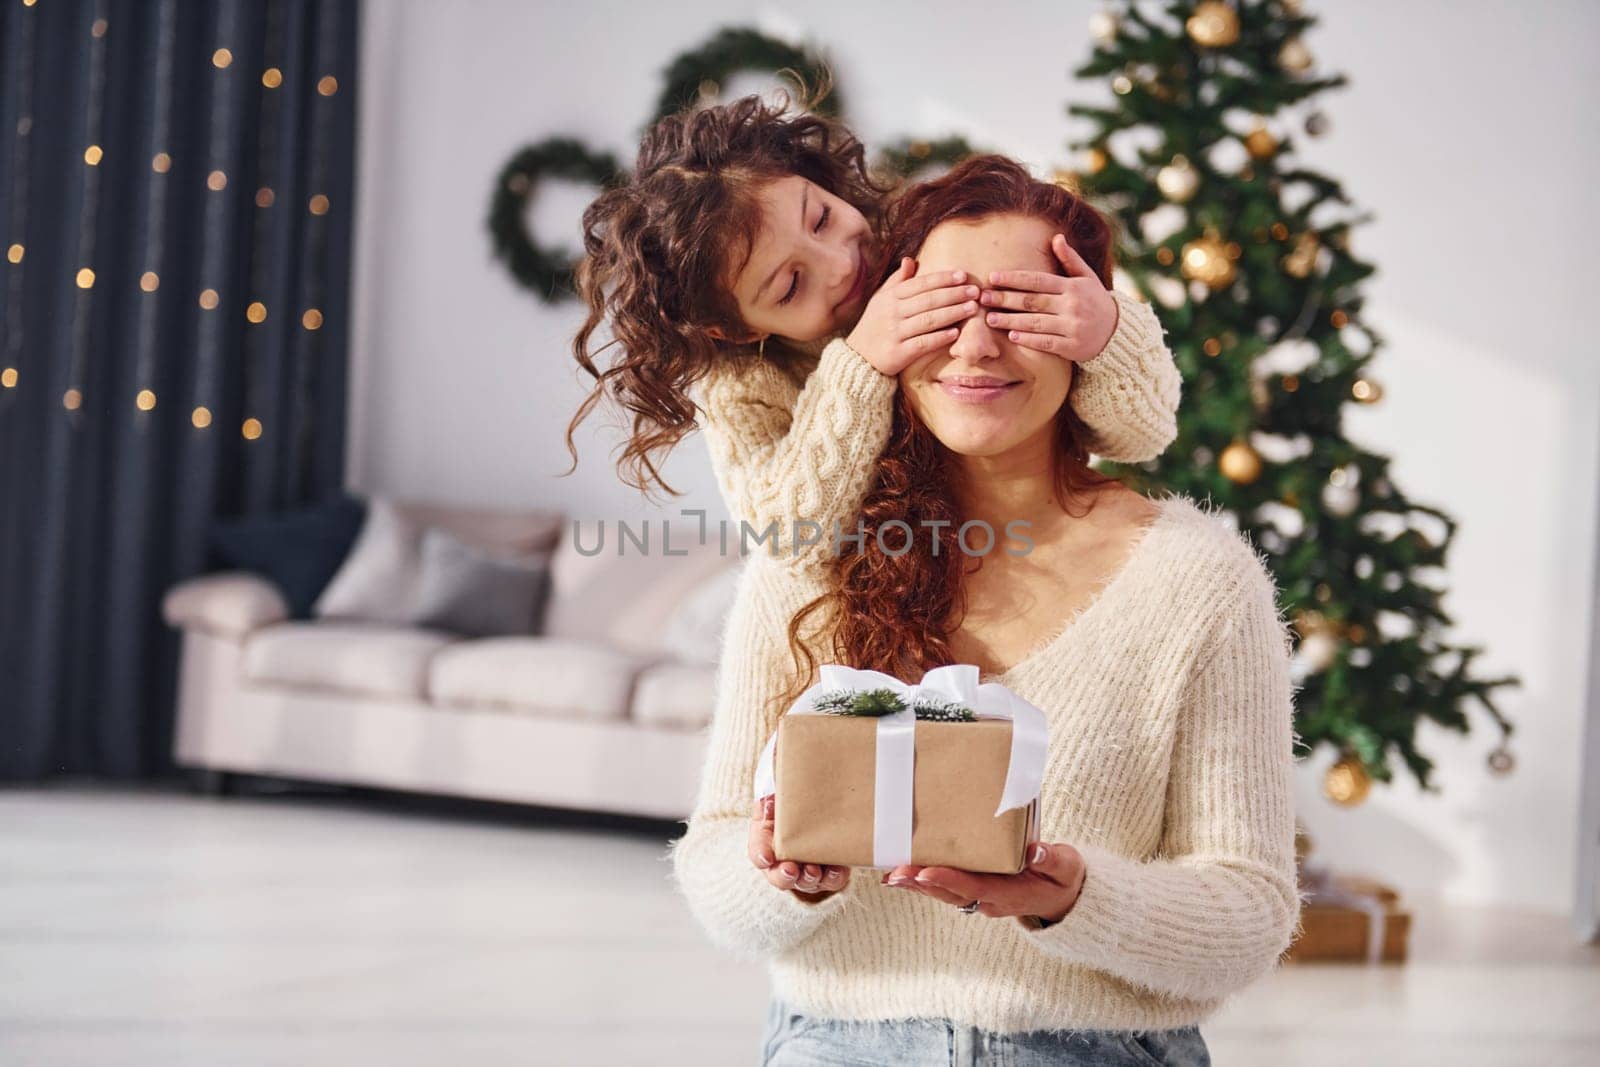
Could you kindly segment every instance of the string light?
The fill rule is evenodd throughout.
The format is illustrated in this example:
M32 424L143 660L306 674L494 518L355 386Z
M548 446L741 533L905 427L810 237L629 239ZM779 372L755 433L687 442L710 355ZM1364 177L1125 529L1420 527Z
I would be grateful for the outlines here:
M275 201L275 195L272 189L264 186L259 189L256 194L255 199L256 206L260 208L267 208L273 205Z
M261 422L257 419L252 417L245 419L241 429L242 436L248 440L254 440L259 438L263 432Z
M219 170L214 170L209 173L207 180L207 185L210 190L215 191L220 191L226 188L227 182L227 177L223 171Z
M214 289L208 288L203 290L199 297L199 304L202 309L209 310L213 310L218 306L219 298L217 291Z
M14 264L18 264L23 261L25 252L25 246L20 243L14 243L8 247L7 257L10 263Z
M326 214L329 208L329 200L327 196L319 193L313 196L309 202L309 207L311 214L319 216Z
M91 34L96 38L101 38L106 34L108 27L108 23L106 19L102 17L96 19L91 28Z
M136 398L136 404L139 409L143 411L148 411L153 409L156 404L156 394L151 390L147 388L139 391Z
M102 150L100 146L91 144L85 149L84 158L86 164L93 166L99 164L102 158Z
M156 292L159 286L159 278L155 271L147 271L141 276L140 283L141 289L145 292Z
M275 67L265 69L262 75L261 81L263 86L269 89L274 89L279 87L282 82L282 71Z
M18 379L18 372L16 368L12 367L7 367L0 371L0 387L9 388L15 387Z
M302 325L307 330L315 330L319 329L323 322L323 316L319 309L312 308L305 311L302 316Z
M63 406L68 410L77 410L81 406L82 398L81 392L78 389L70 388L63 393Z
M86 267L79 270L76 276L76 283L79 288L87 290L92 288L95 280L95 275L92 269Z
M337 79L331 75L325 75L318 81L317 90L319 94L326 97L334 95L337 91L338 86Z
M193 426L198 429L208 428L212 421L209 409L204 406L198 406L193 409L191 416L191 421Z
M265 304L259 301L254 301L247 307L246 316L249 322L259 324L265 320L267 316L267 310Z
M228 67L232 61L232 55L230 50L226 48L218 48L214 53L212 59L213 63L217 68L222 69Z
M171 157L167 152L159 152L152 159L152 169L158 173L166 173L170 170L172 162Z

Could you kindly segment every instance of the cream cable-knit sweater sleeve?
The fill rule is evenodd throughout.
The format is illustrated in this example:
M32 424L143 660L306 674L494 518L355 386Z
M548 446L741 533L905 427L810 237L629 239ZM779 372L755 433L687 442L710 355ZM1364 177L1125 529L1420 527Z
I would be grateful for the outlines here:
M1119 307L1119 320L1110 340L1098 356L1078 364L1071 405L1093 434L1089 450L1105 459L1125 463L1138 463L1158 457L1176 437L1182 380L1173 356L1164 339L1165 331L1151 303L1114 288L1111 292Z
M875 461L887 443L898 379L880 373L840 336L828 341L802 387L781 369L767 362L720 367L703 381L700 424L710 451L714 472L734 521L748 520L757 536L774 526L771 553L790 561L819 561L830 553L835 522L843 533L853 533ZM818 528L802 527L800 540L819 540L798 554L793 550L795 521L815 522Z
M1297 886L1292 803L1293 739L1289 633L1276 605L1275 584L1260 559L1242 566L1239 596L1223 613L1212 643L1198 656L1179 709L1158 857L1144 863L1092 844L1076 845L1086 861L1086 879L1078 900L1062 921L1039 930L1037 920L1017 919L1041 952L1111 973L1161 993L1201 999L1241 989L1272 969L1299 925L1300 899Z
M748 856L748 833L754 809L754 772L763 747L785 709L770 707L788 662L786 627L797 610L822 590L820 570L791 567L762 553L752 553L746 562L725 631L706 761L702 769L697 799L684 836L669 843L668 851L677 888L710 941L738 958L757 960L789 951L811 935L845 904L859 881L854 876L845 889L814 903L772 886Z

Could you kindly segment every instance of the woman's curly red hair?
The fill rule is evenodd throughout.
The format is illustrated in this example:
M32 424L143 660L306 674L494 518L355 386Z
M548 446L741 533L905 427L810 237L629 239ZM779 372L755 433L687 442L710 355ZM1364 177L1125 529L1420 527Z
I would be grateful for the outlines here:
M902 390L897 396L890 437L876 467L861 514L862 549L840 552L827 561L830 590L802 607L789 624L788 636L796 674L777 704L786 708L814 679L817 663L809 644L831 630L831 662L883 672L913 682L928 669L953 662L949 642L967 612L964 579L984 558L964 554L957 540L964 517L957 505L961 468L956 458L913 413ZM876 275L882 283L902 257L914 257L933 229L943 222L1012 214L1041 218L1054 225L1110 289L1114 265L1114 232L1108 220L1085 200L1059 185L1035 180L1022 165L1004 156L988 154L968 158L941 177L913 186L889 207ZM1079 381L1076 373L1055 422L1054 491L1063 508L1116 480L1088 467L1088 431L1069 401ZM875 550L877 534L890 522L905 523L915 532L910 549L899 556ZM902 528L885 534L884 543L896 549L907 540ZM995 550L1002 545L1003 531L995 531ZM813 615L822 620L803 633Z

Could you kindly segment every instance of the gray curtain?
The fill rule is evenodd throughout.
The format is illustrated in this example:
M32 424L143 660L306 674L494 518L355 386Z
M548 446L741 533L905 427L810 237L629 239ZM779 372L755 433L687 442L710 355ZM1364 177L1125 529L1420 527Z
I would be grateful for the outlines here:
M178 637L160 621L160 598L170 585L207 567L206 532L217 519L278 510L329 496L341 487L344 447L358 10L353 0L11 0L0 9L0 780L26 780L64 774L135 778L169 775Z

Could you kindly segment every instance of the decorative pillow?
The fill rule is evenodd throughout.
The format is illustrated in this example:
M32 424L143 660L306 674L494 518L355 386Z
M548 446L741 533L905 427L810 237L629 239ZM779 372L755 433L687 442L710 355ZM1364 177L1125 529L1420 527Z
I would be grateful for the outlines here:
M272 581L283 595L292 619L310 619L314 604L339 569L362 527L367 508L363 499L342 492L319 502L282 512L231 519L214 524L207 539L215 566L248 570Z
M366 520L348 556L311 608L318 618L363 620L407 626L414 621L421 574L420 547L423 529L404 519L391 502L378 496L369 501Z
M422 534L420 578L414 615L417 625L444 630L470 637L538 634L552 583L548 559L538 555L515 557L498 556L468 544L442 528L429 528Z
M724 629L735 599L738 584L743 568L742 564L734 563L720 569L693 589L680 603L668 619L662 644L666 652L680 661L699 664L716 664L720 658Z

